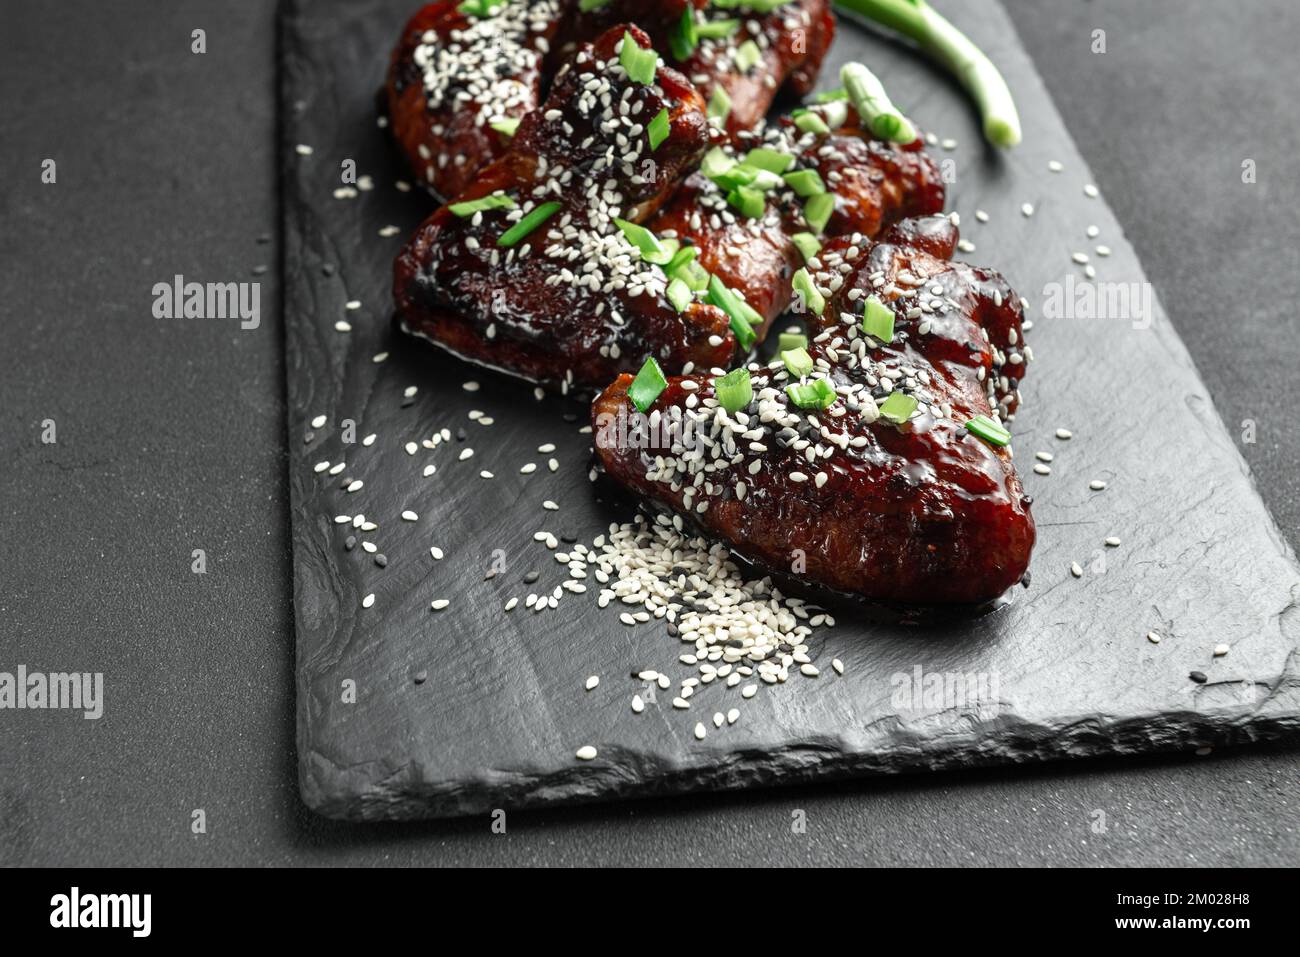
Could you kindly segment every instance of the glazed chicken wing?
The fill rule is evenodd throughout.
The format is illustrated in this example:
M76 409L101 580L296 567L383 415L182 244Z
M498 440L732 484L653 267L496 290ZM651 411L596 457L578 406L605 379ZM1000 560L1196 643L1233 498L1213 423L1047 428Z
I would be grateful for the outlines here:
M699 171L688 178L668 205L646 225L654 232L696 247L696 262L735 291L763 318L763 325L755 330L755 340L761 342L771 321L791 304L791 277L804 261L794 239L800 233L819 239L853 232L873 239L882 228L907 217L939 213L943 208L945 189L938 167L924 151L922 138L904 146L876 139L861 128L855 111L842 102L813 107L766 127L762 124L716 152L728 163L741 163L754 149L768 154L767 165L780 166L787 184L764 193L760 215L750 216L729 199L727 172L713 179ZM821 187L834 198L827 221L810 223L805 213L810 191Z
M714 139L699 94L680 73L656 63L646 35L634 26L617 26L582 48L559 73L546 103L523 120L508 152L480 173L473 185L423 223L396 261L394 291L400 326L465 358L565 390L572 386L601 386L648 354L675 370L728 362L735 342L723 311L696 300L679 308L667 298L665 272L638 243L637 225L654 212ZM638 56L628 57L628 42Z
M1023 578L1035 536L1033 521L994 409L1013 414L1019 378L1028 354L1021 342L1022 309L1018 297L997 273L949 261L958 236L950 219L935 217L898 223L875 244L856 234L830 241L808 266L819 297L809 304L810 340L804 354L791 351L768 366L754 365L720 384L722 370L671 379L652 402L630 374L621 376L592 406L599 460L613 480L688 517L752 561L845 592L882 600L922 603L968 603L992 599ZM639 414L630 390L648 414Z

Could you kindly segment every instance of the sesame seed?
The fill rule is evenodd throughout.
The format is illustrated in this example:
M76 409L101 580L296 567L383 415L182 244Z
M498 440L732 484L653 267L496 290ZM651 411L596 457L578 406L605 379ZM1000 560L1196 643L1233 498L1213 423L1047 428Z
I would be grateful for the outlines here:
M705 725L701 722L697 722L694 728L694 735L697 740L703 740L707 734Z
M373 606L375 601L375 596L373 593L369 593L362 599L362 607L367 609Z
M350 323L344 320L335 321L334 327L337 332L346 333L352 331L352 327Z
M1083 574L1083 570L1078 562L1072 562L1070 566L1070 571L1073 577L1077 578L1081 578Z
M585 686L585 690L588 691L594 690L599 684L599 676L595 675L591 675L586 679Z
M590 745L586 745L579 748L575 753L576 758L580 760L587 761L595 759L598 753L596 748Z
M318 415L313 418L310 423L313 429L320 429L327 423L327 416L323 415Z
M458 461L466 461L474 455L474 450L469 447L461 450L458 457Z
M1161 635L1153 631L1147 633L1146 637L1149 642L1155 644L1159 644L1161 640Z
M1051 474L1051 468L1049 465L1042 463L1038 463L1033 466L1033 470L1036 474L1045 475Z
M345 308L350 311L359 310L362 304L359 300L350 300L345 303Z
M1055 433L1055 437L1059 440L1068 440L1072 438L1073 434L1070 430L1063 428L1058 428Z
M431 546L430 551L432 557L436 560L442 560L444 557L444 553L442 549L436 546Z
M1112 536L1106 538L1104 541L1105 545L1112 548L1121 546L1121 539L1117 537Z
M1035 457L1041 462L1050 463L1055 459L1052 453L1045 451L1039 451L1035 453Z
M832 666L838 675L844 675L844 666L841 660L835 657L832 661Z
M1050 160L1048 163L1048 167L1049 171L1056 173L1063 171L1064 167L1062 163L1056 160Z
M1095 479L1089 482L1089 489L1096 491L1104 490L1107 486L1107 482L1100 480L1095 480Z
M631 704L631 708L633 712L639 714L643 712L645 706L643 700L640 695L634 695Z
M477 392L480 388L480 384L476 381L471 380L466 382L462 385L463 390L467 392Z
M449 606L450 602L448 599L436 599L431 602L430 606L432 610L437 611L445 609Z
M1027 202L1022 204L1021 209L1023 216L1027 217L1032 217L1035 210L1032 204Z
M418 521L418 514L410 510L404 510L401 514L401 519L411 522Z
M730 725L734 725L740 716L740 712L738 708L730 708L726 715L726 722Z
M1099 196L1099 189L1094 185L1090 183L1084 185L1083 190L1085 195L1091 198L1095 198Z
M1213 650L1213 655L1216 657L1226 656L1230 650L1230 646L1225 643L1220 643L1215 646Z

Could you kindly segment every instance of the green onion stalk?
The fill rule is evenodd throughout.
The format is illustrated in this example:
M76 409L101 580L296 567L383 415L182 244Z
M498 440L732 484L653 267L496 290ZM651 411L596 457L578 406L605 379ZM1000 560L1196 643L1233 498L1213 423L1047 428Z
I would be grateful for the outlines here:
M834 0L837 7L860 15L915 41L924 52L936 59L956 77L977 103L982 119L984 136L999 147L1013 147L1021 141L1021 125L1015 103L1003 77L984 53L967 37L923 0Z

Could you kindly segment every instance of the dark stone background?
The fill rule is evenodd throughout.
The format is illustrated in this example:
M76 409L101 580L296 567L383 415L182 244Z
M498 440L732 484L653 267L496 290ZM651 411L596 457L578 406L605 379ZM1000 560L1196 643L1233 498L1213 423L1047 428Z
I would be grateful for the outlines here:
M316 819L297 799L277 228L274 4L242 2L102 3L66 0L8 10L0 44L0 453L0 665L107 672L107 715L96 723L61 712L0 712L0 864L439 863L1295 864L1300 852L1296 824L1297 750L1275 749L1188 758L1088 762L511 815L507 836L490 835L487 820L357 827ZM1022 35L1234 435L1245 418L1257 422L1257 442L1241 448L1291 545L1300 541L1300 436L1291 414L1300 362L1295 302L1300 301L1300 220L1295 211L1300 129L1294 49L1300 12L1289 0L1097 2L1007 0ZM230 323L163 324L150 317L152 284L179 272L196 279L262 279L263 327L249 333ZM1243 189L1237 172L1242 157L1257 160L1259 183ZM190 549L207 549L209 574L190 574ZM58 421L58 445L39 444L40 421ZM58 161L58 185L39 184L43 158ZM208 54L190 54L190 30L207 30ZM205 809L209 833L190 834L192 809ZM1092 29L1107 30L1108 53L1089 52ZM791 834L792 810L807 812L807 834ZM1106 813L1106 833L1090 830L1097 811Z

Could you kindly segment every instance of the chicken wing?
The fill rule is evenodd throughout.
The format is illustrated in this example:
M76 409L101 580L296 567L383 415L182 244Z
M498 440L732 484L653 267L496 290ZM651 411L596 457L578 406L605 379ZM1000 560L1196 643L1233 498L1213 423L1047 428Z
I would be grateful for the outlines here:
M683 75L656 62L647 35L634 26L616 26L580 50L560 71L545 105L522 120L509 152L485 169L453 203L438 210L418 230L395 262L394 294L401 328L430 340L467 359L565 390L575 385L600 387L645 355L652 355L674 371L729 362L736 341L722 309L695 300L679 308L667 298L665 273L636 242L636 226L654 212L714 140L700 96ZM628 41L641 61L626 67Z
M842 591L882 600L918 603L968 603L992 599L1023 578L1035 536L1032 516L993 410L1014 411L1018 381L1029 353L1021 343L1021 302L999 274L949 261L958 237L950 219L932 217L898 223L873 244L858 234L829 242L808 266L823 306L812 310L806 356L793 352L767 366L750 364L748 390L733 381L718 385L722 371L672 378L642 416L629 397L635 379L625 373L596 400L592 415L599 461L613 480L695 521L749 560Z

